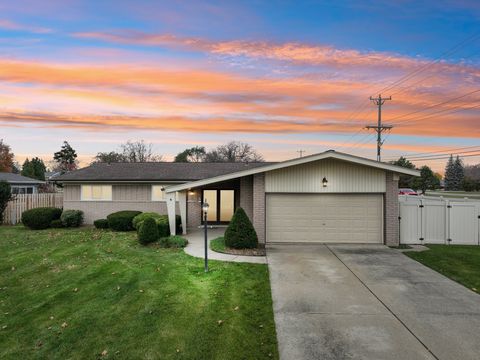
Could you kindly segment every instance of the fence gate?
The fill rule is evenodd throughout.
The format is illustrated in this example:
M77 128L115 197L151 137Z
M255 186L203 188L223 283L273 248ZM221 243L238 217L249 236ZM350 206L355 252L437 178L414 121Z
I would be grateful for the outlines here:
M459 244L480 245L480 201L476 201L467 199L454 199L448 200L441 197L405 196L399 196L400 210L400 242L404 244L423 244L427 243L450 244Z

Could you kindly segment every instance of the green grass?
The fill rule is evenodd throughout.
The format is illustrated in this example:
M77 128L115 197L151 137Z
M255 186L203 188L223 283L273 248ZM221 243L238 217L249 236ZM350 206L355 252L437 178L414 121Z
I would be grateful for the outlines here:
M20 226L10 227L2 226L0 230L0 359L253 359L278 358L267 265L232 263L210 261L210 273L203 272L203 260L188 256L181 249L161 249L157 247L145 247L138 244L134 233L121 233L92 229L58 229L31 231Z
M419 252L404 252L405 255L420 262L425 265L477 292L480 292L480 246L454 245L427 245L430 250Z
M225 253L225 244L224 237L222 236L220 237L219 237L210 241L210 246L211 250L222 253Z

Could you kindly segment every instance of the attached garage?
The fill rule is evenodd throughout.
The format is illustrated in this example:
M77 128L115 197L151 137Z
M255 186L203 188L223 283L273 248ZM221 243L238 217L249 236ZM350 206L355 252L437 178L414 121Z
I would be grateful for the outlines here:
M338 243L383 243L383 194L266 194L266 242L315 242Z
M209 190L216 185L221 186L227 181L238 179L239 187L238 205L243 208L254 226L260 244L277 243L345 243L399 245L398 179L400 174L419 176L419 171L329 150L323 153L260 166L255 168L166 188L168 198L170 228L175 230L175 196L175 192L183 192L208 186Z

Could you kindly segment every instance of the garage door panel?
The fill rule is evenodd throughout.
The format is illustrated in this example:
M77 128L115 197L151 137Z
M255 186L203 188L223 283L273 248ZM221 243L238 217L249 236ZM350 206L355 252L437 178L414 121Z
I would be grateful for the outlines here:
M383 243L382 233L383 213L383 194L267 194L266 219L267 241L272 242L334 242L357 243Z

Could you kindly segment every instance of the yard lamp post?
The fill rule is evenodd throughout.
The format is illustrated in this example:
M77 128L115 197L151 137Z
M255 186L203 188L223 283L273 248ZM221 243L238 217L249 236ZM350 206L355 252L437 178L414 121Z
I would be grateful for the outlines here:
M204 217L204 236L205 256L205 272L208 272L208 243L207 224L207 217L209 206L205 199L202 205L202 209Z

